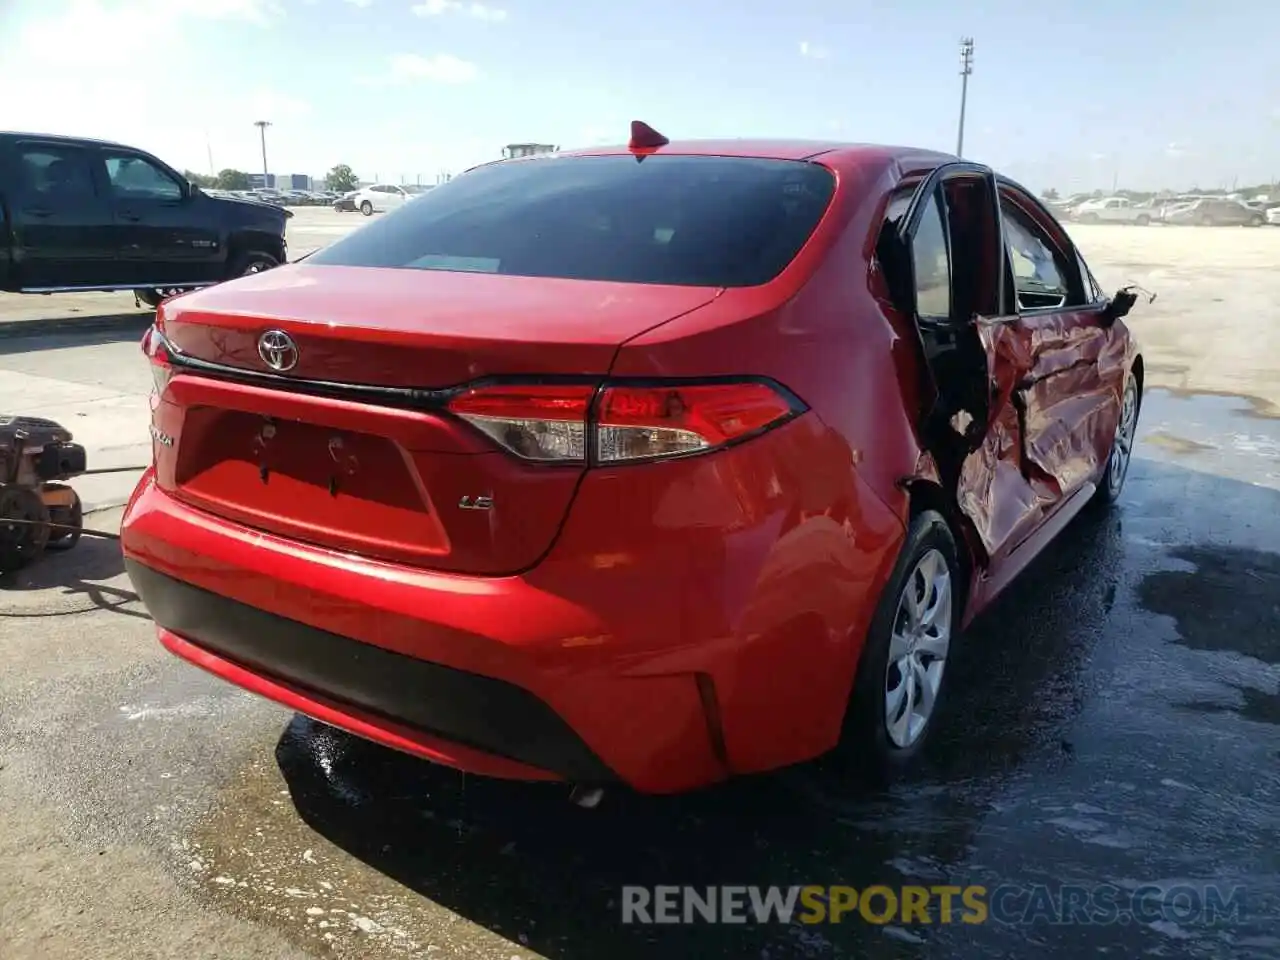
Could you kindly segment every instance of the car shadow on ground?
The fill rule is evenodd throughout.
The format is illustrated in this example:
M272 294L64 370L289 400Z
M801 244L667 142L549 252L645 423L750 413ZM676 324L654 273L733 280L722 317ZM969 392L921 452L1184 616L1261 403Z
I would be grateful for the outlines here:
M1165 561L1164 545L1123 530L1132 520L1145 529L1188 512L1184 497L1257 515L1280 516L1277 491L1157 462L1135 461L1131 486L1134 502L1110 513L1088 510L1021 577L1019 591L1002 599L968 630L962 654L953 662L952 691L921 774L911 785L879 786L856 780L839 764L825 760L679 797L651 798L616 792L591 812L569 805L565 788L470 778L385 750L307 719L295 718L278 743L277 759L300 815L317 832L396 881L486 928L553 958L858 956L867 957L922 956L931 940L946 955L974 931L910 931L861 923L806 929L800 925L626 926L620 921L623 885L952 883L965 869L980 834L1010 782L1054 775L1076 762L1075 726L1084 702L1108 694L1091 661L1125 642L1112 612L1119 594L1157 647L1170 641L1159 614L1178 619L1177 598L1192 597L1213 616L1243 601L1228 575L1173 582L1152 568ZM1276 556L1227 547L1192 521L1174 520L1167 536L1206 539L1200 560L1233 567L1259 588L1242 599L1257 610L1241 614L1237 648L1246 655L1262 655L1247 645L1261 638L1274 661L1280 640L1247 618L1275 608L1268 585L1280 572ZM1026 930L984 931L1006 951L1029 942ZM1117 931L1095 930L1090 935L1110 944ZM1119 748L1094 740L1093 755ZM1189 717L1195 703L1169 705ZM1126 936L1156 936L1144 928Z
M149 309L133 313L85 316L80 318L49 323L42 321L12 321L2 324L8 329L0 330L0 356L30 353L48 350L100 346L123 342L138 342L155 320L155 313Z

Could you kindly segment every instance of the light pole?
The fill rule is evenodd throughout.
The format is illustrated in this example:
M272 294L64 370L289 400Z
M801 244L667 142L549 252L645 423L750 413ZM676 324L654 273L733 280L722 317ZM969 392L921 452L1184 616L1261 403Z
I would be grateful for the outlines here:
M260 131L261 146L264 178L263 187L265 188L270 186L269 179L265 135L266 128L272 125L270 121L260 120L253 124L258 127Z
M974 42L972 38L963 38L961 42L961 65L962 87L956 156L963 156L964 131L967 100L967 81L972 72Z

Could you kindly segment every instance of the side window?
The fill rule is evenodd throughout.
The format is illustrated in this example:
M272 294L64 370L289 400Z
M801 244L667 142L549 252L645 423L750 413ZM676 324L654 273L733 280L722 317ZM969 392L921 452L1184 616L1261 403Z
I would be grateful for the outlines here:
M129 155L108 155L105 160L107 175L113 192L117 199L136 200L155 200L174 201L182 199L183 193L181 186L175 179L150 162L140 157Z
M81 149L32 145L19 148L19 165L25 197L34 201L65 204L79 202L96 197L96 193L87 154Z
M1079 252L1077 252L1077 262L1080 275L1085 285L1085 297L1087 302L1096 303L1107 299L1094 275Z
M1072 273L1066 260L1035 223L1012 204L1002 198L1001 205L1005 237L1011 263L1019 310L1041 309L1080 305L1083 298L1073 294Z
M912 246L917 312L921 318L947 322L951 316L951 273L947 236L936 193L930 200L917 227Z

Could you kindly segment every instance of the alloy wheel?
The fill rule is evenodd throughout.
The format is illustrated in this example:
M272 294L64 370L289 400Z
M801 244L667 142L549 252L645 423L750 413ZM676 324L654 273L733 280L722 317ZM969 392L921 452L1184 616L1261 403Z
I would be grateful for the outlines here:
M1137 394L1135 380L1130 376L1126 383L1122 401L1120 416L1117 425L1108 466L1110 472L1109 481L1111 489L1118 493L1124 482L1129 466L1137 419Z
M932 716L942 682L951 641L953 592L950 569L944 556L938 549L931 549L922 555L904 583L895 616L886 669L884 693L885 726L891 743L899 749L909 748L921 738Z

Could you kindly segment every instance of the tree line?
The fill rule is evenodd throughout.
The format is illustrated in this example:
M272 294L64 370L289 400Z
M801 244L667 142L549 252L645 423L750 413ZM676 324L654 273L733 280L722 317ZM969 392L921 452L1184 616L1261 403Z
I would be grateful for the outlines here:
M183 171L187 180L203 188L233 191L243 191L251 189L250 173L232 168L227 168L214 175L200 174L190 170ZM346 192L358 188L359 179L348 164L337 164L328 173L325 178L326 189L338 192Z

